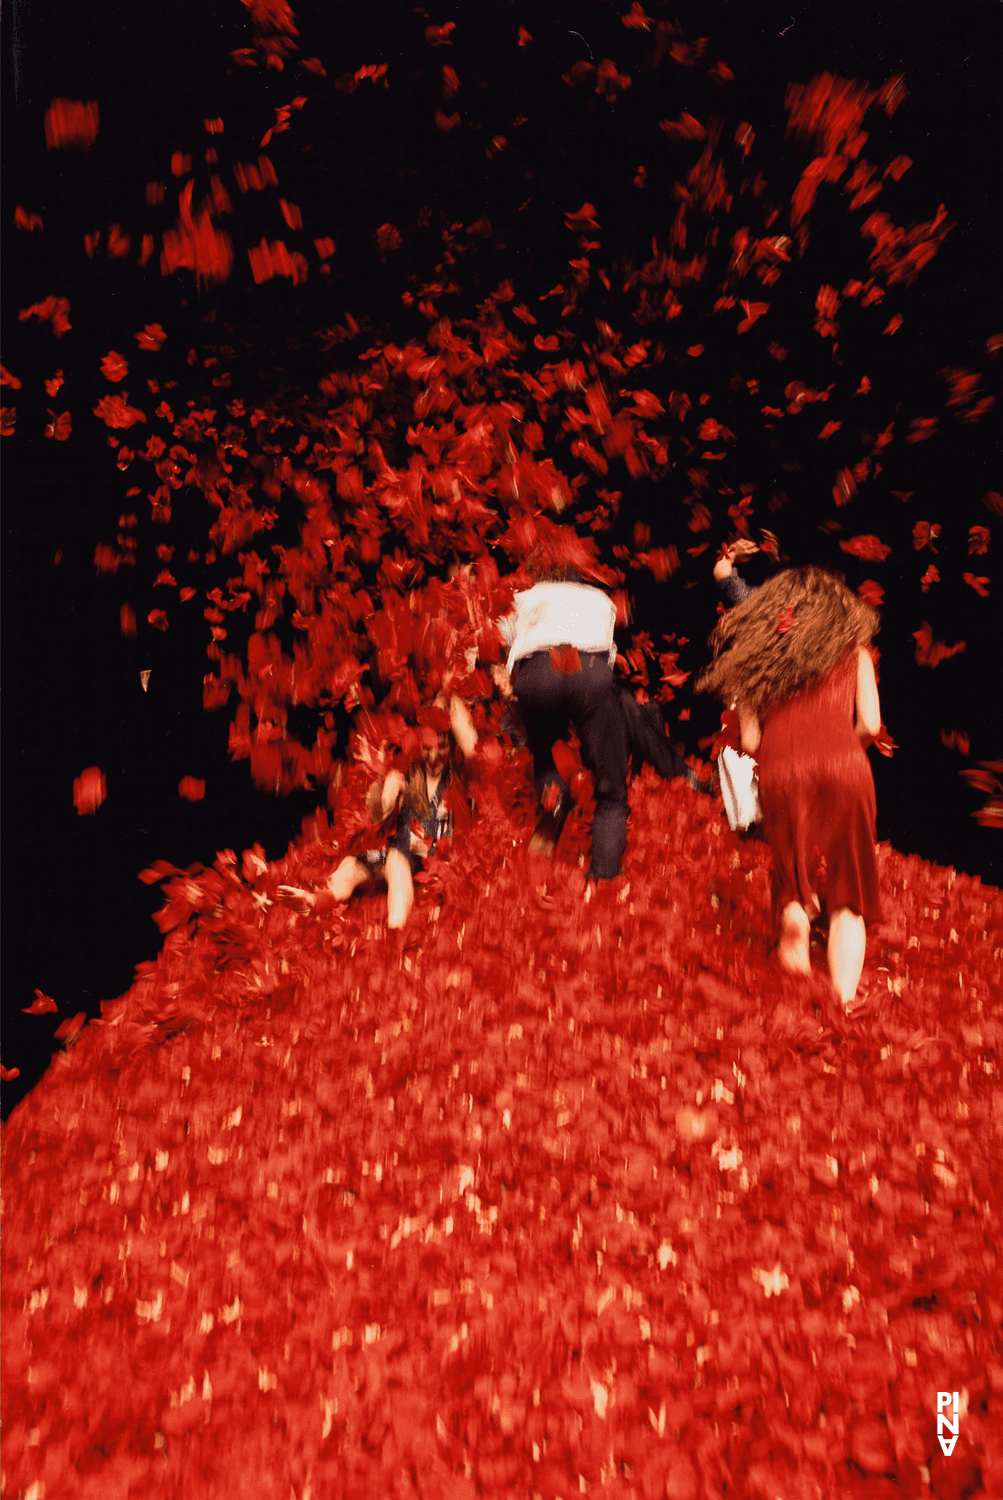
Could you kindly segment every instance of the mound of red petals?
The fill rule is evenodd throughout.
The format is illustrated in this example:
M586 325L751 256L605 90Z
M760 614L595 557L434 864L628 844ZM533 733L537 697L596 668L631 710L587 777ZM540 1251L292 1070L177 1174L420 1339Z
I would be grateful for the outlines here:
M527 864L530 810L499 777L460 847L431 871L403 946L385 936L377 897L313 921L273 901L279 882L319 883L336 862L339 830L319 825L280 862L223 852L211 869L149 872L168 879L162 955L62 1055L4 1128L4 1493L13 1496L431 1496L605 1494L625 1497L999 1495L1003 1490L998 1057L1001 893L882 847L886 924L870 933L864 983L878 1010L852 1027L834 1022L821 982L784 979L767 963L768 856L763 845L731 835L710 798L646 776L635 783L625 874L586 901L579 858L587 847L587 819L573 816L554 867ZM935 1437L937 1391L960 1392L960 1439L946 1459Z

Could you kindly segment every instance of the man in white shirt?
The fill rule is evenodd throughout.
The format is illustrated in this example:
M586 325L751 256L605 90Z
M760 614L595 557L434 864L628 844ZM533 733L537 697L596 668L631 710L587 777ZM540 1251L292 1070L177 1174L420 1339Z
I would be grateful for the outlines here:
M552 853L571 806L570 790L558 773L553 757L553 746L572 722L579 737L583 762L592 773L596 806L592 834L592 872L598 880L616 877L626 842L629 752L625 721L613 675L615 607L605 592L582 582L570 568L558 566L528 590L514 595L515 613L499 623L509 648L506 666L512 678L544 812L529 847L536 853Z

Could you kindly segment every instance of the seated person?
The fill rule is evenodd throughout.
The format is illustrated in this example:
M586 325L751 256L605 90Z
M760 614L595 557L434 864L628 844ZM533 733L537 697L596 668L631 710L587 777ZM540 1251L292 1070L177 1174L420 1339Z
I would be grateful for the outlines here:
M372 786L367 801L374 823L389 826L396 811L396 826L385 847L345 856L322 890L313 892L290 886L279 886L278 897L302 911L324 912L349 899L355 892L385 882L387 893L387 925L390 930L403 930L414 906L414 877L420 869L422 859L435 851L440 840L451 836L453 820L447 794L455 767L451 766L451 735L462 758L470 758L477 748L477 733L466 705L454 694L448 716L439 707L424 711L420 728L421 758L413 761L406 774L394 768Z

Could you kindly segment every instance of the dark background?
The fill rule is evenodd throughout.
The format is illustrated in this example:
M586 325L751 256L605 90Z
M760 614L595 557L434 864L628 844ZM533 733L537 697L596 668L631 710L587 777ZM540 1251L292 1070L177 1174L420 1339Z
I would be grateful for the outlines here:
M119 473L91 407L108 389L98 364L109 347L127 354L135 401L150 373L186 389L184 355L213 311L245 360L230 397L317 380L316 355L299 336L352 315L403 340L428 328L400 310L408 276L432 274L441 221L490 215L494 239L463 268L469 305L506 275L530 305L564 275L573 246L562 216L585 199L597 204L605 245L644 253L671 213L658 185L680 175L656 121L683 108L751 121L757 134L755 159L783 204L808 156L784 141L784 87L825 69L878 84L901 71L911 93L892 121L871 112L871 160L906 152L915 163L885 207L901 224L929 218L943 201L956 225L936 259L898 302L907 323L893 341L845 310L844 359L895 394L884 416L941 414L941 435L929 444L889 449L881 493L869 491L849 529L879 533L894 549L884 565L845 559L818 527L843 438L771 454L738 397L728 407L733 336L679 325L680 342L706 337L712 414L748 435L746 470L790 497L773 524L793 560L843 563L850 584L875 576L887 590L880 644L884 717L899 747L891 761L874 756L880 835L901 849L1000 882L1002 836L970 818L982 799L957 776L962 765L1001 757L998 608L960 582L962 570L993 575L1001 538L980 497L1000 489L999 407L975 427L946 421L938 369L965 366L1000 384L984 353L986 337L1003 331L999 270L1002 138L999 87L1003 8L998 3L845 5L724 3L674 8L688 36L706 35L737 76L727 92L678 70L645 71L638 38L606 4L444 4L428 15L409 6L295 6L302 56L320 55L329 77L227 68L227 53L252 42L247 13L237 0L166 7L17 0L3 10L3 360L24 385L4 398L18 407L18 434L3 441L4 860L3 1061L22 1075L2 1086L5 1115L46 1066L59 1020L121 993L161 941L151 917L161 898L135 876L157 857L182 866L260 841L271 859L282 854L316 797L266 798L227 754L227 715L207 715L200 705L206 628L195 600L162 635L142 623L156 599L148 575L101 577L92 566L95 542L112 538L132 477ZM173 223L171 151L204 152L203 118L224 117L221 159L254 159L274 107L308 94L303 125L273 143L284 196L303 205L308 232L338 241L330 275L253 287L245 246L282 233L272 194L235 198L235 271L226 286L197 294L189 277L133 268L139 237ZM857 228L834 197L812 216L812 244L776 301L774 335L793 349L782 379L832 380L830 353L809 335L818 284L839 284L865 266ZM708 551L662 588L634 586L637 625L691 635L691 671L716 615ZM46 152L41 118L52 97L99 100L102 130L91 153ZM622 543L638 515L651 521L654 544L724 539L690 536L664 492L627 485ZM634 81L613 107L564 86L559 75L587 56L614 58ZM914 666L912 633L927 618L939 640L966 639L968 650L930 672ZM16 313L51 292L70 297L73 331L60 341ZM171 543L205 545L208 505L192 490L178 494ZM118 221L134 236L129 265L83 254L83 236ZM71 783L90 764L105 770L110 796L95 817L77 817ZM717 709L685 692L692 719L673 724L691 752L716 723ZM351 95L334 87L339 73L386 61L391 89L364 83ZM169 330L163 355L135 357L134 330L154 320ZM373 255L372 234L383 221L400 225L406 243L387 263ZM920 518L944 525L938 556L912 551L911 526ZM66 444L42 439L47 407L73 411L74 433ZM968 526L988 524L995 534L986 557L966 557ZM423 28L455 19L455 45L430 50ZM60 1016L23 1017L37 987L58 1000ZM206 779L206 801L189 805L176 792L184 774ZM44 234L15 232L14 204L43 215ZM971 734L969 761L941 745L944 727ZM462 111L463 127L444 136L431 123L435 108ZM455 104L440 95L442 64L455 66L463 85ZM121 637L118 605L136 604L139 637ZM167 181L165 209L146 209L144 183ZM934 560L944 581L925 595L917 580ZM68 384L50 401L41 384L60 366ZM493 133L511 138L497 161L484 154ZM887 497L890 488L917 490L909 507ZM640 162L651 172L643 194L631 182ZM140 520L140 552L159 541ZM519 24L534 34L530 47L515 47Z

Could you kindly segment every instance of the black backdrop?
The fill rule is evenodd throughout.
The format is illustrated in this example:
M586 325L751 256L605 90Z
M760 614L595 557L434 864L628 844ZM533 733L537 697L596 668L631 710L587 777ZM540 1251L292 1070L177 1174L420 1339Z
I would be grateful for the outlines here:
M661 210L630 186L658 118L681 107L651 97L663 83L640 75L614 110L574 109L559 74L581 57L625 57L630 39L608 4L445 4L429 14L405 5L295 7L303 54L321 56L330 77L304 153L283 160L283 187L339 245L331 281L252 287L243 246L266 232L264 204L243 199L238 269L225 287L197 297L187 277L131 274L83 251L83 234L129 218L148 180L165 177L171 151L203 149L202 119L225 116L228 142L252 152L275 107L315 81L227 69L226 54L250 43L249 17L238 0L161 7L17 0L3 9L3 360L21 381L17 435L3 441L4 858L3 1059L22 1076L2 1086L5 1114L46 1066L57 1021L121 993L160 941L151 917L160 896L135 878L156 857L183 865L258 841L278 857L316 798L271 799L253 790L245 764L229 762L225 718L202 712L204 624L199 615L128 640L119 633L120 582L94 572L94 544L113 528L129 481L116 470L91 407L104 392L99 357L148 321L161 320L179 344L211 308L247 341L261 382L316 379L288 332L335 322L347 308L377 329L399 315L404 269L425 271L436 251L414 232L399 262L379 263L370 242L380 222L414 224L423 203L468 221L487 211L513 234L484 273L511 275L527 301L558 281L569 255L562 214L587 198L631 240L647 235ZM782 147L784 86L825 69L876 83L903 72L911 95L885 132L889 148L914 158L895 209L906 223L945 204L957 227L902 303L915 336L902 349L887 339L859 365L894 382L906 411L923 415L943 365L983 368L986 337L1003 331L999 270L1001 7L992 0L955 5L722 3L673 9L690 35L705 34L734 70L739 113L754 125L772 185L797 179ZM880 838L999 883L1003 834L972 821L980 798L958 778L962 764L1001 757L998 610L959 581L963 568L992 575L1000 537L973 563L964 554L969 523L995 524L977 498L1001 489L998 410L976 427L946 426L936 442L900 452L893 482L924 497L908 517L944 523L940 589L923 596L916 581L929 560L899 546L885 565L846 566L850 582L877 575L889 591L881 639L884 716L900 748L889 762L875 756ZM664 590L637 590L637 618L703 638L715 620L708 553ZM99 100L102 132L89 156L46 152L41 118L52 97ZM818 521L806 499L834 465L807 452L783 529L785 551L800 561L816 557ZM477 99L483 129L444 138L431 124L438 71L448 60ZM801 271L808 307L819 281L837 276L845 214L820 227ZM53 292L70 297L73 332L63 341L18 321L17 310ZM967 651L930 673L915 669L911 633L927 617L941 640L967 639ZM94 818L76 815L72 779L93 764L106 771L110 797ZM329 80L364 63L388 62L391 87L339 97ZM485 162L484 141L522 113L529 122L500 167ZM713 727L717 711L696 699L689 723L676 725L691 751ZM42 438L46 406L74 411L73 439L59 444ZM189 494L175 545L205 537L204 501ZM456 19L455 47L430 53L423 28ZM58 999L60 1017L23 1017L36 987ZM942 746L940 729L955 727L971 734L971 761ZM191 805L176 795L183 774L206 779L207 800ZM15 231L14 205L42 214L43 234ZM641 494L630 517L649 514L659 542L660 496ZM73 375L55 402L41 392L58 365ZM858 528L885 534L880 501ZM534 33L531 47L514 47L519 24Z

